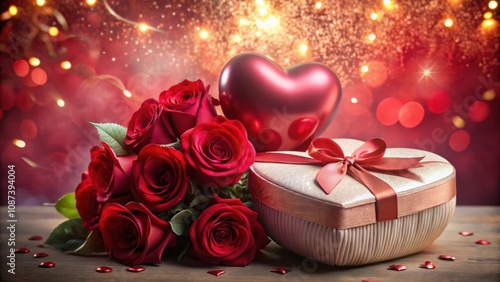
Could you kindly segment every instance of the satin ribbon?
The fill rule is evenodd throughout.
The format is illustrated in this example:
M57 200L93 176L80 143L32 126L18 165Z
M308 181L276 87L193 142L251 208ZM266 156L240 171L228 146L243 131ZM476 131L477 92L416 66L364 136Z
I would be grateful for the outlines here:
M397 219L398 215L397 196L393 188L387 183L369 172L368 170L400 176L414 179L410 173L404 173L406 169L423 166L420 162L424 157L398 158L393 157L383 158L387 147L385 141L378 138L367 141L353 152L351 156L345 157L341 148L336 142L331 139L325 138L317 138L312 141L307 152L312 158L288 154L272 152L257 153L255 162L269 162L278 163L319 165L323 166L317 174L315 179L326 194L330 194L347 173L368 188L375 197L376 217L377 221L381 221Z

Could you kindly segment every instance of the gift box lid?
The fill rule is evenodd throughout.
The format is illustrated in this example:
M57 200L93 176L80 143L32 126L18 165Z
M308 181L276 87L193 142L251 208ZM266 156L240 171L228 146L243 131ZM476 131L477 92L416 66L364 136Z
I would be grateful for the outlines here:
M322 167L314 165L256 162L251 167L249 179L249 190L255 199L273 208L284 212L316 223L343 229L375 223L377 219L375 206L376 198L363 184L349 175L345 176L330 194L326 194L321 188L316 180L316 175ZM455 169L447 160L433 153L416 149L402 148L387 148L384 157L424 157L421 161L422 167L407 169L415 177L409 178L373 171L369 172L392 186L397 196L397 216L400 217L416 213L450 201L456 195L455 178ZM346 157L351 155L353 151L365 142L352 139L333 139L341 147ZM307 152L277 152L285 154L291 154L308 157Z

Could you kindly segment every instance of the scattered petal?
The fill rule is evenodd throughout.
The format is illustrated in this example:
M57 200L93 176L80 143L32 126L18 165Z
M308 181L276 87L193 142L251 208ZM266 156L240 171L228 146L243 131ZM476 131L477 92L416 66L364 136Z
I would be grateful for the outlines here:
M433 263L429 261L425 261L425 263L420 265L421 268L433 269L437 268L436 267Z
M491 243L489 241L485 240L478 240L474 243L481 245L490 245Z
M44 239L43 238L43 237L38 235L34 235L30 237L29 236L28 240L36 241Z
M472 236L474 233L470 231L462 231L458 233L461 235L464 236Z
M55 267L55 263L50 261L43 261L45 262L41 262L39 265L39 267L46 268L50 268Z
M389 268L391 270L402 271L407 269L407 267L403 265L398 265L392 264L394 265L390 265Z
M41 248L45 248L47 246L44 244L39 244L41 245L37 245L37 247Z
M48 256L48 254L44 252L38 252L40 253L36 253L32 256L35 258L43 258Z
M128 268L127 267L127 271L132 272L142 272L146 269L144 267L140 266L132 266Z
M278 273L283 275L291 271L290 269L282 268L274 268L270 271L273 272Z
M112 268L107 266L101 266L96 268L96 272L103 273L108 273L112 272Z
M29 253L30 251L29 249L24 247L19 247L21 248L16 248L15 251L15 253Z
M454 261L455 259L455 257L448 255L441 255L440 254L439 259L444 260Z
M206 272L215 276L219 276L226 273L226 271L224 270L210 270Z

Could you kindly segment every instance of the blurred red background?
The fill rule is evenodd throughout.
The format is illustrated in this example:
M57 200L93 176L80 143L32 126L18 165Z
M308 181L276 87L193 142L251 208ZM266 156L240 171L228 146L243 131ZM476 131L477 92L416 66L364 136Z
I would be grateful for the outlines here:
M500 118L498 52L498 5L496 1L391 1L385 0L366 4L347 1L235 1L136 1L132 0L100 1L38 0L34 1L3 1L1 5L1 48L0 125L1 183L6 183L7 165L15 164L17 203L28 205L54 202L63 194L74 190L89 161L89 148L100 143L97 134L89 122L114 122L126 125L131 115L145 98L157 97L161 91L185 79L200 79L211 86L211 95L218 97L218 77L225 62L240 52L253 51L268 55L284 68L306 61L319 61L338 73L343 89L343 98L336 117L323 136L366 140L375 137L384 138L390 147L410 147L436 152L450 161L457 169L458 204L500 205ZM6 194L6 185L0 185L2 200Z

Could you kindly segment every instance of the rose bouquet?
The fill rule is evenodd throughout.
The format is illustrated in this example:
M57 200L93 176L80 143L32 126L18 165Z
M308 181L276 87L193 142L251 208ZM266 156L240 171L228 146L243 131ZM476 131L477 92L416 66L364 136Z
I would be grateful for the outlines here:
M110 258L126 265L149 264L160 263L165 249L170 248L180 257L188 253L208 263L239 266L247 265L254 259L256 252L270 242L254 211L248 208L250 197L246 187L246 172L255 159L255 149L248 140L246 130L240 122L217 115L214 106L217 101L211 97L201 80L191 81L185 80L161 93L158 100L150 99L144 101L138 110L132 115L127 128L116 124L94 124L102 141L102 147L93 147L90 151L91 160L75 192L63 196L56 204L56 209L70 219L53 230L46 243L62 250L84 255L106 252Z

